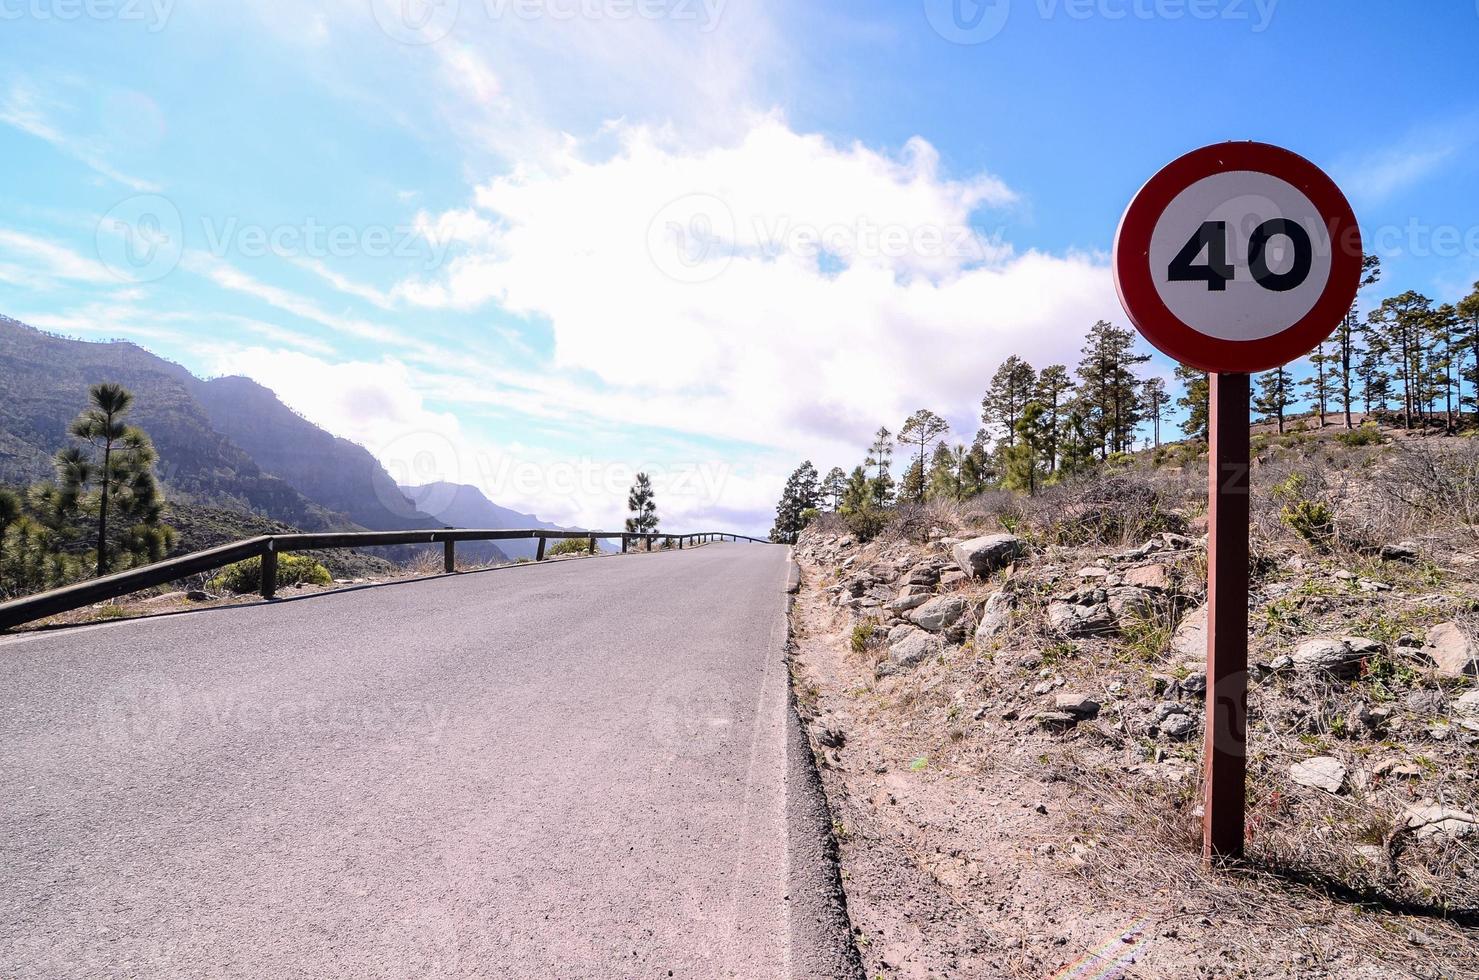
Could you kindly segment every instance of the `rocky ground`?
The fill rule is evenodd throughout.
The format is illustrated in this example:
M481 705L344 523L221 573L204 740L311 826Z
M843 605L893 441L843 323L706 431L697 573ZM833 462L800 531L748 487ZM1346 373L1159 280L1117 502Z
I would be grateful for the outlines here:
M1359 559L1261 547L1251 596L1248 863L1235 871L1207 872L1200 867L1200 764L1205 684L1205 545L1194 523L1120 546L1062 546L936 515L937 525L860 543L835 520L812 525L794 548L804 581L793 612L793 674L836 821L851 914L870 977L1136 976L1479 977L1479 693L1472 684L1479 662L1472 612L1479 607L1476 556L1426 542L1397 542Z

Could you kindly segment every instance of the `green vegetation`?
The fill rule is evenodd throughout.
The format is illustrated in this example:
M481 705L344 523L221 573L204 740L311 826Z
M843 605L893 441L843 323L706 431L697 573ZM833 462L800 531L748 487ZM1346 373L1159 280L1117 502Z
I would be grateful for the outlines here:
M158 456L144 430L125 422L134 397L120 385L105 382L89 389L90 404L68 427L73 441L53 456L54 481L35 484L22 496L10 491L0 491L0 596L15 596L64 584L94 570L100 575L157 561L166 555L176 538L173 529L163 523L164 501L153 469Z
M309 557L290 554L279 554L278 559L277 583L280 588L303 584L324 586L332 583L331 573L323 565ZM261 557L254 557L225 567L208 584L209 589L244 594L260 591L261 586Z
M628 508L633 514L626 519L624 530L630 533L649 533L657 531L660 524L656 509L654 491L647 473L638 473L628 495Z
M554 557L569 555L582 555L590 553L590 547L589 540L584 538L572 538L568 539L562 539L550 546L547 552L547 556Z

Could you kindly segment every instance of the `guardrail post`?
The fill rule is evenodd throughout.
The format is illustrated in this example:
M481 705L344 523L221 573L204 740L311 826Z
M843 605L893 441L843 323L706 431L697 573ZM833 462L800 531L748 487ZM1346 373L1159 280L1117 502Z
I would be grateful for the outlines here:
M588 539L588 552L593 555L597 553L596 538L593 536Z
M629 544L629 536L624 533L621 537L621 551L624 555L628 552Z
M645 550L650 553L652 551L652 547L653 537L649 535L645 537Z
M539 535L537 548L536 561L543 561L545 557L547 538Z
M444 571L449 574L455 573L456 568L455 557L455 541L451 540L447 540L444 544Z
M277 589L278 569L278 555L273 542L269 542L261 556L260 573L261 597L265 600L273 600Z

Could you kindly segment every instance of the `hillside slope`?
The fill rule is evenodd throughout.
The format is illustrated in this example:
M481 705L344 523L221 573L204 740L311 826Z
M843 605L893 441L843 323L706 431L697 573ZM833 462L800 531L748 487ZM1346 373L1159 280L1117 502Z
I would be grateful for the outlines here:
M573 530L493 503L476 487L445 482L438 482L416 487L401 487L400 491L412 500L418 508L437 517L445 525L462 528L495 529L532 529ZM537 545L531 540L501 542L499 546L511 558L534 558Z
M128 342L88 343L49 335L0 315L0 483L22 485L52 477L51 456L67 443L67 426L86 405L89 386L106 380L122 384L136 395L130 420L148 432L160 453L159 474L170 498L261 515L307 530L348 529L353 521L316 501L284 479L265 471L245 450L221 433L191 390L199 383L183 368Z

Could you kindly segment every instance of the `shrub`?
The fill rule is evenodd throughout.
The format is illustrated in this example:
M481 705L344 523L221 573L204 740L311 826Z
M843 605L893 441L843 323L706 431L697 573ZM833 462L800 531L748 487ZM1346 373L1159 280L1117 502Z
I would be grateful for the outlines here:
M311 558L281 553L278 557L277 582L280 588L299 584L326 585L331 584L332 578L327 568ZM225 567L208 584L208 588L243 594L259 591L261 587L261 557L254 557Z
M860 542L870 541L880 533L888 525L889 513L882 508L870 504L866 504L843 515L844 519L849 530Z
M1357 428L1341 432L1336 435L1337 441L1346 446L1353 447L1379 445L1384 441L1379 429L1376 425L1369 423L1364 423Z
M557 556L590 554L589 540L585 538L571 538L558 541L548 549L547 556L553 557Z
M1329 506L1321 502L1301 499L1284 506L1281 511L1281 520L1302 539L1314 547L1323 549L1331 543L1335 533L1334 514Z

